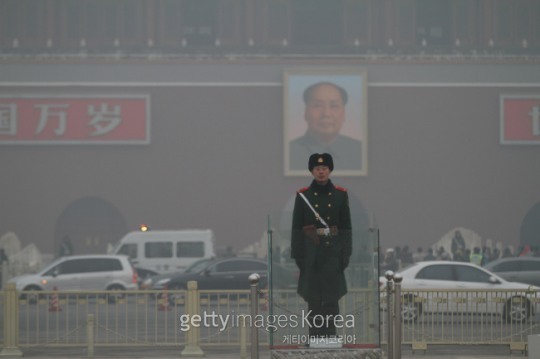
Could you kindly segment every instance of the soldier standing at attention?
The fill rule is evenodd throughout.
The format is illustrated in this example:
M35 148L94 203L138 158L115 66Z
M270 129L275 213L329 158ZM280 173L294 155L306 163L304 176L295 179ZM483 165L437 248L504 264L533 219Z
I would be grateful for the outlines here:
M309 336L325 337L337 335L334 317L339 314L338 300L347 293L347 288L344 271L348 265L352 250L351 218L347 190L334 185L329 177L334 167L332 156L326 152L322 154L314 154L309 157L308 167L314 179L309 187L305 187L298 191L295 201L292 223L291 256L295 261L300 270L297 292L308 304L310 326L309 331Z

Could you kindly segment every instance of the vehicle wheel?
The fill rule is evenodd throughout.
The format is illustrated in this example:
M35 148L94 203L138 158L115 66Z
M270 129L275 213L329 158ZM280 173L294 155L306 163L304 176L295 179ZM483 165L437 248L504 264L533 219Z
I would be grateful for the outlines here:
M507 302L505 306L503 315L508 323L512 322L515 323L522 323L527 321L531 314L531 306L530 302L527 298L521 297L511 297Z
M32 285L23 289L23 291L27 291L30 292L30 291L35 292L37 293L29 293L22 294L20 295L20 299L27 300L29 304L36 304L40 298L44 297L43 296L42 294L38 294L37 292L40 292L42 289L37 286L33 285Z
M125 289L123 286L119 285L112 285L106 289L112 293L107 293L107 298L109 303L115 303L119 300L124 298L125 296L125 292L124 294Z
M169 304L172 305L182 304L185 299L185 294L186 293L183 292L179 293L168 293ZM172 284L168 289L170 291L182 291L186 290L185 286L176 284Z
M417 321L419 317L422 313L422 304L415 301L416 297L412 295L407 295L402 297L401 311L402 321L408 323Z

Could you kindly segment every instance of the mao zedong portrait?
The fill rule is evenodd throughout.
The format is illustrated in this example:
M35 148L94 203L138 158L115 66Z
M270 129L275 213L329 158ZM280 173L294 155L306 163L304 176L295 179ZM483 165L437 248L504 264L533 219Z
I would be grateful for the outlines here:
M314 153L329 153L338 167L344 170L362 170L362 141L342 134L340 132L346 119L346 105L348 101L348 95L345 89L331 82L318 82L306 88L303 93L303 100L305 105L304 116L307 126L305 134L291 141L289 146L290 166L291 171L305 168L305 159Z

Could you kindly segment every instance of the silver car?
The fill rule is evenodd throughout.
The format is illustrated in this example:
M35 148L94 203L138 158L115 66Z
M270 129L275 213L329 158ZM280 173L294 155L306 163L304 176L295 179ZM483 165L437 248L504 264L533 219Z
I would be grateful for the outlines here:
M80 255L62 257L47 266L36 274L28 274L12 278L9 282L16 284L17 291L51 291L55 290L62 291L105 290L111 291L130 290L138 289L137 277L137 273L131 264L128 257L123 255ZM36 296L28 296L34 298Z
M526 283L531 285L540 286L540 258L536 257L510 257L508 258L503 258L487 263L484 268L511 282L517 282Z

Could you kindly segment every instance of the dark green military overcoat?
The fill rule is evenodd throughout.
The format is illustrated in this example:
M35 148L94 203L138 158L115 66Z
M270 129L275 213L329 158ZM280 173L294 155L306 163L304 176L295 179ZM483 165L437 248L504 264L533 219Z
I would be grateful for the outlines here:
M297 192L295 201L292 224L291 245L291 257L295 259L300 267L300 274L297 291L303 299L309 302L332 302L338 300L347 293L347 287L343 270L347 266L352 250L352 240L350 211L347 191L343 188L334 186L330 180L326 185L320 185L313 181L311 185L298 191L304 194L314 209L330 227L337 228L337 234L329 236L318 236L314 238L306 233L306 228L313 226L320 228L325 227Z

